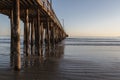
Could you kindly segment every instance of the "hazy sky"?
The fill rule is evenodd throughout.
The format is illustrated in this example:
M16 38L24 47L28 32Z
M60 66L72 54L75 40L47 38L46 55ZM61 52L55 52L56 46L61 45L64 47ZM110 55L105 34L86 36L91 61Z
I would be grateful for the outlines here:
M64 19L65 25L65 29L67 33L71 36L120 36L120 0L52 0L53 2L53 7L55 11L55 12L62 23L62 19ZM9 22L9 18L5 16L1 15L0 16L0 35L7 34L11 31L9 31L10 27ZM21 30L23 30L22 28Z
M64 19L65 23L65 29L68 34L72 36L120 36L120 0L53 0L53 7L56 13L60 20Z

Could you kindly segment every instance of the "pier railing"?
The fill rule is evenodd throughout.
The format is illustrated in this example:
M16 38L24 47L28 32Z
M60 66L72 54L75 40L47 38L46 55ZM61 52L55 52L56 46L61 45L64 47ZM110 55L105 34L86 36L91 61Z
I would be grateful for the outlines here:
M58 26L59 24L59 28L62 29L62 25L61 24L54 11L52 7L52 4L47 0L37 0L38 2L49 15L54 21L55 22L56 22Z

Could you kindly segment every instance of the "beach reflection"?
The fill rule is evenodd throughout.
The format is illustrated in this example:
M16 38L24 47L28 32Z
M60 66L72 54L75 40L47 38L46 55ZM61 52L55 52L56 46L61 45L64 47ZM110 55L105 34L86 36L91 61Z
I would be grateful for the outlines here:
M60 60L62 57L64 53L64 45L62 44L58 45L57 45L53 47L45 47L45 48L41 50L41 54L43 55L39 56L35 56L37 55L32 56L34 55L28 57L24 57L22 60L23 65L22 65L24 70L24 68L26 68L35 66L36 67L47 64L50 64L48 63L52 60L56 60L54 59Z
M12 71L10 74L9 72L7 73L12 75L13 76L8 76L7 74L5 75L9 77L6 79L10 78L12 80L14 78L16 80L41 80L39 79L44 80L55 80L58 78L55 76L59 75L59 71L60 71L59 69L60 61L62 58L64 54L64 44L59 44L55 46L45 47L41 50L41 54L42 54L41 56L33 55L32 55L28 57L24 56L24 54L23 54L21 59L22 65L21 64L22 69L19 71ZM12 67L14 66L13 62L14 60L11 54L10 61L10 66Z
M58 71L60 71L59 69L60 61L62 58L64 54L64 45L62 44L58 44L60 45L57 45L53 47L54 46L50 47L46 47L41 50L41 52L42 56L30 55L32 56L27 57L23 56L25 57L22 57L22 70L17 72L14 72L14 75L18 75L14 77L15 79L16 80L41 80L39 79L44 80L57 80L57 76L61 73ZM13 65L12 61L11 64L12 65Z

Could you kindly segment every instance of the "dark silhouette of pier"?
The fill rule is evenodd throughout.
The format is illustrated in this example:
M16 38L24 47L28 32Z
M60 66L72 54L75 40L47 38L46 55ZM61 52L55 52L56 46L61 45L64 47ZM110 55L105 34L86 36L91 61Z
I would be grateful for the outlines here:
M8 16L9 16L11 25L11 60L12 61L14 65L13 68L16 70L20 70L21 68L21 64L20 47L20 20L23 21L24 25L24 52L25 56L29 56L34 55L40 56L42 55L41 52L44 44L49 48L50 46L54 46L56 44L60 42L68 36L64 30L60 22L52 8L52 1L46 0L0 0L0 13L5 15Z

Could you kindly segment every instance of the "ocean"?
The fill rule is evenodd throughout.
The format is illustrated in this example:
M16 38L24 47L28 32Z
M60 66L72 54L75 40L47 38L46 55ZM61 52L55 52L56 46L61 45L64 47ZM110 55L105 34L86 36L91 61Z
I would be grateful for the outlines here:
M45 54L41 57L24 57L23 54L23 41L21 38L21 55L22 67L21 71L15 71L11 68L10 55L10 38L8 37L0 37L0 80L45 80L120 80L120 37L80 37L76 38L70 37L66 39L60 43L55 46L55 49L49 50L43 49L43 54Z

